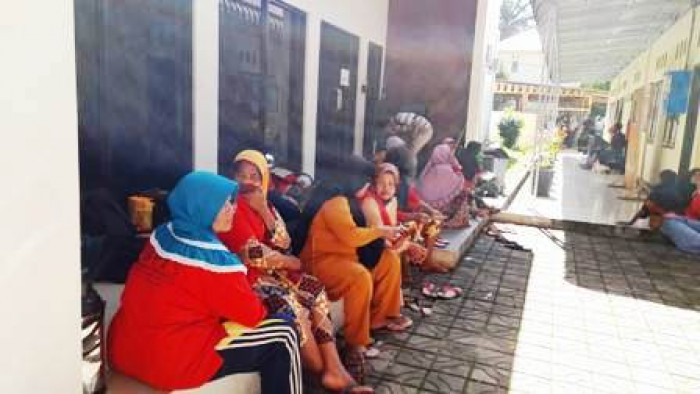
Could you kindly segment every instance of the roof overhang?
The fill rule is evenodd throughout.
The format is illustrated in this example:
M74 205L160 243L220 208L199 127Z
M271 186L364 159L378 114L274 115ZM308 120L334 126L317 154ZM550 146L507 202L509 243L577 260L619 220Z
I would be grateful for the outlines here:
M542 40L544 53L551 70L556 73L560 82L591 82L609 80L620 72L689 9L696 0L531 0L535 18Z

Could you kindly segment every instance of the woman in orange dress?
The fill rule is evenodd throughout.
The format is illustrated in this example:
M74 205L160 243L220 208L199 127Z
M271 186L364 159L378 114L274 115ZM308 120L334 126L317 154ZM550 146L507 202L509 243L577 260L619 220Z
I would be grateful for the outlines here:
M401 265L399 255L396 251L384 247L386 240L394 239L398 228L389 226L367 226L357 198L366 191L367 183L374 172L374 165L359 159L354 159L339 164L338 182L319 185L304 211L295 240L295 247L308 271L323 283L331 300L344 300L344 334L348 348L346 365L356 376L362 377L364 368L364 352L371 343L370 330L388 328L395 331L408 328L412 324L411 320L400 314L401 302Z

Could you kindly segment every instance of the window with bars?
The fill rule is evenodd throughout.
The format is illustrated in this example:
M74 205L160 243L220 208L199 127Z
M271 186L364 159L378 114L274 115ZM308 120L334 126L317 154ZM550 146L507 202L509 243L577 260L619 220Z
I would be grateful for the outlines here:
M662 143L663 147L671 149L675 148L675 143L677 132L679 125L679 120L677 115L667 117L664 128L663 139Z

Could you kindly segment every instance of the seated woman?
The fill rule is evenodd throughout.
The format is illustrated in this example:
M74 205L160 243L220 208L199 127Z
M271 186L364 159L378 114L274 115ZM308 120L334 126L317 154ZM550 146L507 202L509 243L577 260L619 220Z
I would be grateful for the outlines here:
M687 193L679 183L677 172L670 170L663 170L659 175L660 182L651 188L649 196L641 208L626 225L634 225L637 220L644 218L649 218L649 225L652 230L656 230L660 228L663 223L663 216L667 213L671 212L679 214L683 212L688 203L683 195Z
M462 168L462 173L469 186L473 188L477 185L481 171L482 173L481 164L481 153L482 147L481 143L474 141L470 141L465 148L458 149L457 155L458 161Z
M393 164L399 171L400 177L396 194L398 211L397 216L399 221L413 220L426 223L432 219L439 220L444 220L444 216L437 210L421 199L410 175L414 170L411 169L410 151L406 147L398 146L388 150L385 157L387 163Z
M377 167L375 176L366 192L360 199L362 212L369 226L375 227L386 226L398 226L398 204L395 196L397 187L400 180L399 171L393 164L387 163L383 163ZM407 242L402 249L395 249L396 252L400 253L405 251L412 262L417 264L421 264L428 258L429 250L414 242Z
M319 185L308 203L296 235L294 248L311 274L317 277L325 286L331 300L344 300L344 334L347 346L346 365L357 380L361 381L364 375L364 352L371 343L370 330L384 328L405 329L413 323L400 314L401 302L400 288L401 282L401 269L399 255L394 250L382 249L378 254L364 253L362 248L374 242L383 245L385 241L395 237L398 228L388 226L368 227L357 200L366 190L367 181L374 171L373 165L360 159L354 159L338 164L337 183Z
M389 163L384 163L377 167L376 174L368 190L361 198L361 208L369 226L396 226L399 220L397 206L396 191L400 181L400 173L394 165ZM404 245L395 251L399 253L403 253L411 263L427 270L442 272L448 272L444 267L432 264L431 257L439 230L439 226L432 225L428 226L428 222L414 222L418 231L424 238L424 246L410 240ZM461 289L446 284L439 288L430 281L423 284L423 293L428 296L449 299L454 298L461 293ZM425 314L430 314L429 308L423 308L415 297L409 300L409 307ZM408 267L405 267L404 275L408 282L413 282L409 273ZM428 227L420 231L422 224Z
M461 167L454 154L454 146L447 140L436 146L419 179L418 191L423 200L438 210L447 217L443 224L444 228L457 228L468 227L472 202L471 194L465 182Z
M691 182L695 188L690 201L683 215L671 211L665 214L661 230L679 249L685 252L696 254L700 254L700 169L696 168L691 171Z
M129 274L119 308L109 330L109 359L113 369L161 390L185 389L199 387L207 382L230 374L256 371L261 373L262 393L301 393L302 387L297 334L291 323L281 319L263 320L268 312L248 284L245 267L236 255L230 253L217 237L215 231L229 231L236 205L230 201L237 196L238 184L213 173L193 172L182 178L166 200L173 220L156 229Z
M301 265L298 258L284 253L290 248L290 239L283 220L266 198L270 176L267 160L260 151L246 150L236 156L234 174L237 182L241 184L242 191L237 200L238 208L233 218L233 225L229 231L219 234L220 239L231 251L247 257L252 248L262 248L264 258L248 260L248 277L254 289L270 311L293 313L297 317L302 339L301 352L305 366L315 373L322 373L322 385L328 389L333 390L350 389L350 392L374 392L369 387L359 387L341 363L334 340L333 329L329 316L329 302L322 284L314 277L300 273Z

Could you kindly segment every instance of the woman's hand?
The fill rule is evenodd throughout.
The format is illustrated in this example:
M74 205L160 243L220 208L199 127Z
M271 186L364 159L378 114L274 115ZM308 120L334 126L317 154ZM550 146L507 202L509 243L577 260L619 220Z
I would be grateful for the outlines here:
M276 246L277 247L283 250L286 250L290 248L291 244L291 239L288 234L286 232L278 234L276 232L275 234L272 241Z
M431 208L429 213L434 220L444 221L447 218L441 212L435 209Z
M431 221L431 217L428 213L419 212L415 214L414 215L413 219L417 221L420 224L426 224Z
M378 228L381 232L381 237L387 240L392 240L396 238L398 234L399 230L399 227L391 226L379 226Z
M393 250L400 254L407 250L409 246L409 240L406 238L401 239L398 243L392 243L390 247Z
M289 255L284 255L283 269L285 269L291 271L301 271L302 267L301 261L297 257Z
M245 194L244 196L253 210L262 216L268 209L267 199L261 189L257 188L255 190Z

